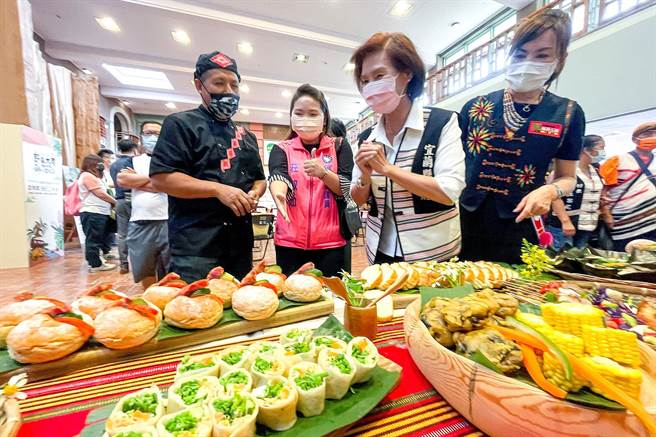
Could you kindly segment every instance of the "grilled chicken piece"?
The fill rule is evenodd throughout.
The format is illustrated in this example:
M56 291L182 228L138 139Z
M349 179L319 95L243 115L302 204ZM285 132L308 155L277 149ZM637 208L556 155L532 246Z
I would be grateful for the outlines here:
M469 355L475 351L479 351L500 370L505 374L511 373L520 369L522 360L522 353L518 346L513 342L502 337L498 332L493 329L483 329L476 331L470 332L466 334L460 333L453 334L453 338L456 344L456 350L465 355Z

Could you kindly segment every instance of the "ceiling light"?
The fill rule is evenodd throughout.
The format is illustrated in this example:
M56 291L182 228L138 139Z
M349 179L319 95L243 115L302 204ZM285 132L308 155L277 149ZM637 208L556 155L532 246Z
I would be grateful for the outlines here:
M239 88L240 92L247 93L251 92L250 91L250 89L249 85L244 83L245 84L240 84Z
M304 54L298 53L294 53L292 60L295 62L304 64L308 63L309 59L309 56Z
M172 38L177 42L184 45L188 45L192 42L188 34L183 30L172 30L171 33Z
M351 62L347 62L343 67L343 70L347 72L353 72L355 69L355 64Z
M250 113L250 111L248 109L244 108L245 109L241 109L240 112L243 115L249 115Z
M390 10L389 14L393 16L402 17L407 16L413 6L412 2L408 0L397 0Z
M282 112L276 112L275 115L276 118L282 118L283 115Z
M95 19L100 26L104 29L113 32L118 32L121 30L120 28L114 19L108 16L104 17L95 17Z
M251 55L253 52L253 46L248 42L240 42L237 44L237 48L240 53L247 55Z
M284 89L283 91L282 89L281 95L282 97L287 98L291 97L292 95L290 91L286 89Z
M81 71L85 74L89 75L93 73L90 69L86 68L82 68L83 69Z
M102 64L102 67L112 74L121 84L126 85L162 89L172 90L174 89L167 77L165 73L158 71L141 69L129 67L116 66L107 64Z
M169 102L164 105L169 109L176 109L176 107L175 103L171 102Z

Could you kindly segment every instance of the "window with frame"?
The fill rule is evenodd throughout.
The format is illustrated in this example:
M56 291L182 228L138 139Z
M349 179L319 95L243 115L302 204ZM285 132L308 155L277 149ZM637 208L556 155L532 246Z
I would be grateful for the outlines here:
M625 15L635 8L650 1L651 0L600 0L600 22L602 23L621 17Z

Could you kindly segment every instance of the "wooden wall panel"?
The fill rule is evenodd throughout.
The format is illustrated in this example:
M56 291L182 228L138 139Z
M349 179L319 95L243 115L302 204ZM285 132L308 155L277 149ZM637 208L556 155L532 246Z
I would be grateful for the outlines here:
M73 105L75 121L76 160L78 167L84 156L98 151L100 147L99 97L99 87L97 77L89 75L73 74L72 82L73 98Z
M25 82L20 27L17 4L16 0L1 0L0 5L0 59L2 59L2 66L0 70L0 123L7 123L29 125L29 118L27 110L25 91Z

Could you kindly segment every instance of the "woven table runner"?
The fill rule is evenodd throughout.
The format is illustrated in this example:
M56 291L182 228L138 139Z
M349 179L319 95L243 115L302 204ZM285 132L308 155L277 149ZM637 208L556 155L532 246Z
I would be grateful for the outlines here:
M18 437L71 437L79 434L95 409L114 403L125 394L156 384L163 390L172 384L176 365L188 351L182 350L129 361L93 367L65 376L28 384L24 389L29 398L20 402L24 422ZM402 319L396 319L391 322L379 324L379 331L375 343L382 355L402 366L403 370L399 385L373 410L349 430L347 435L391 437L405 435L418 435L442 437L483 436L461 416L437 393L415 365L405 345L403 331ZM192 350L194 355L215 352L233 344ZM245 345L261 340L277 340L277 336L267 336L236 343Z

